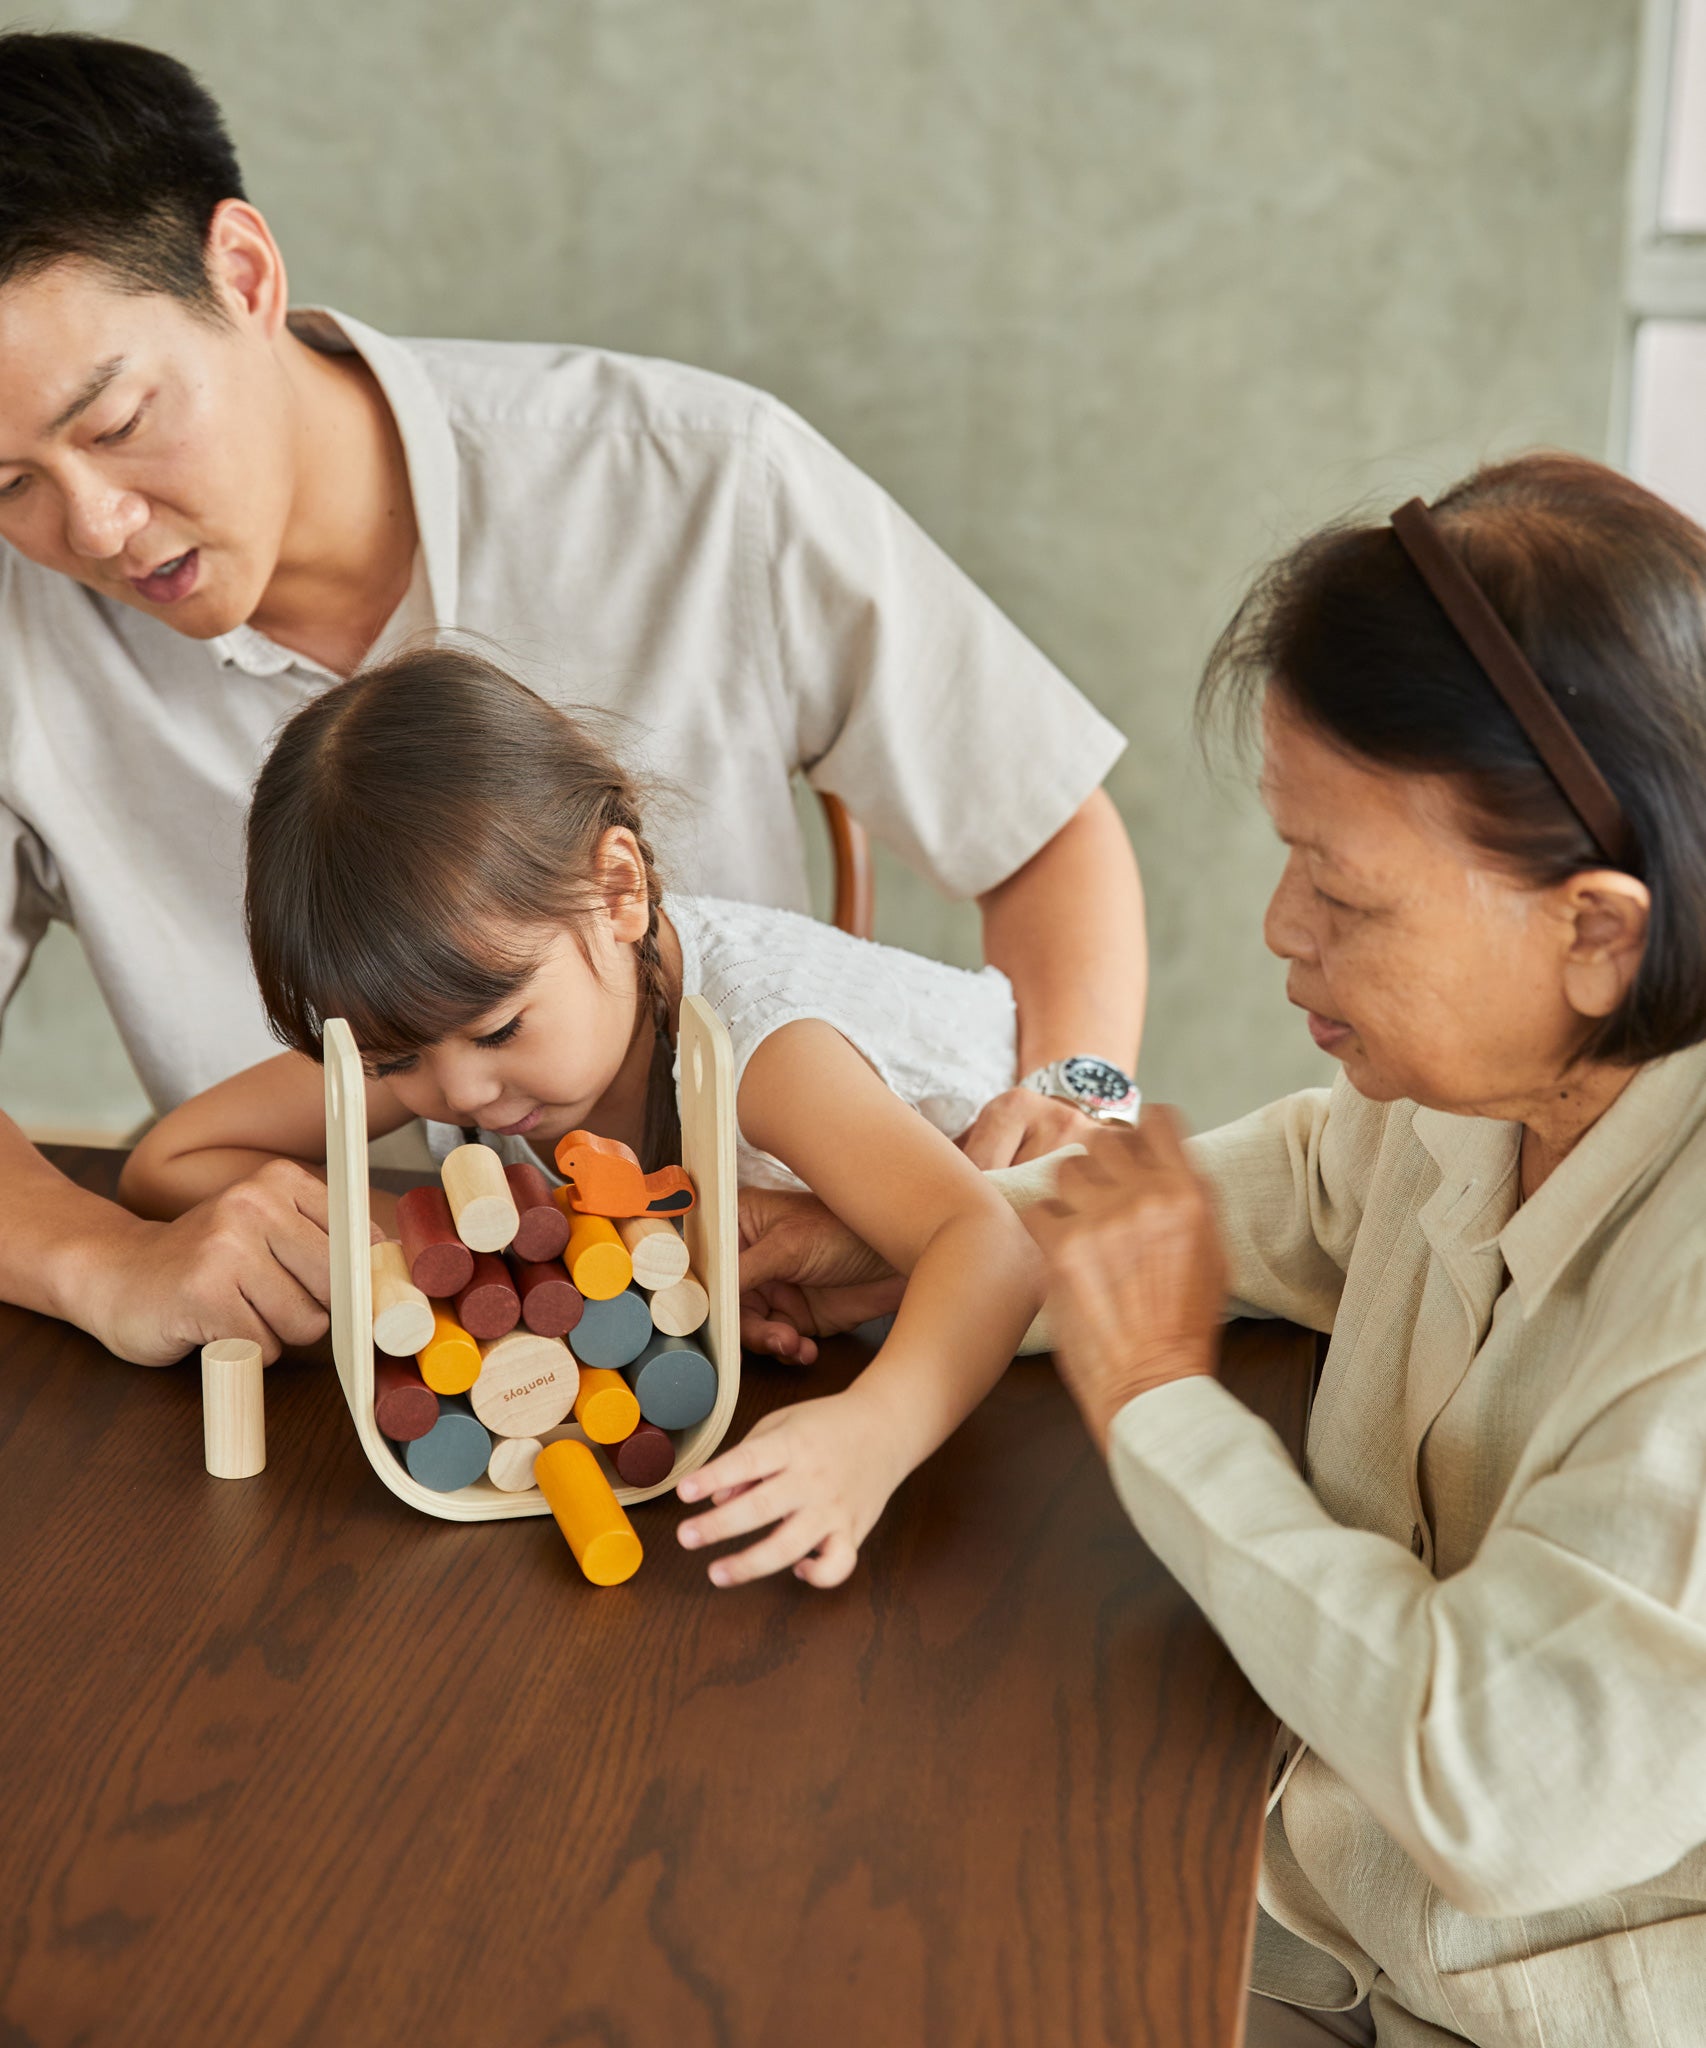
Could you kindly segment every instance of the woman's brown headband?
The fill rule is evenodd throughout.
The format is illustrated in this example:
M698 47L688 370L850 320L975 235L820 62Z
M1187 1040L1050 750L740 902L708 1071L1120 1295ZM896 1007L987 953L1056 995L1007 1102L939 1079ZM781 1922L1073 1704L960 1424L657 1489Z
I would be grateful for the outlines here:
M1588 751L1476 581L1446 542L1423 500L1415 497L1392 514L1390 523L1402 549L1519 725L1603 854L1615 865L1634 866L1637 855L1635 840L1616 797Z

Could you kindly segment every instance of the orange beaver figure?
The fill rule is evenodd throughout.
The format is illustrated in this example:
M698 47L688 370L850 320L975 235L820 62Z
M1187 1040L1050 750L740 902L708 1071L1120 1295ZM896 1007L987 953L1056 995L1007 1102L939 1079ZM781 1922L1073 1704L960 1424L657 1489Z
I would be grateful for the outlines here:
M634 1152L621 1142L581 1129L567 1133L559 1142L554 1153L557 1168L571 1184L570 1202L574 1211L609 1218L628 1218L652 1214L683 1214L694 1206L695 1197L692 1184L684 1169L675 1164L644 1175Z

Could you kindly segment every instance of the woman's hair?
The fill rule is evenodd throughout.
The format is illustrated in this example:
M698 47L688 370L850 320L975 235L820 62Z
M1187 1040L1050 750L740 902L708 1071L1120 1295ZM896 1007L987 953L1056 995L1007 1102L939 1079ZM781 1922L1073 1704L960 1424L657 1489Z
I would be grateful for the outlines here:
M1479 470L1434 503L1436 521L1555 698L1618 799L1640 850L1633 867L1651 891L1652 913L1641 966L1622 1006L1589 1035L1582 1056L1631 1066L1706 1040L1706 532L1670 505L1608 468L1580 457L1545 452ZM1353 757L1397 771L1448 778L1469 841L1526 884L1542 888L1607 862L1386 524L1339 524L1314 533L1271 566L1250 591L1210 655L1197 704L1202 727L1228 711L1243 731L1270 685L1326 740Z
M647 932L635 948L640 990L637 1021L655 1032L643 1141L648 1168L679 1155L670 1045L670 1002L656 940L661 885L643 827L637 786L582 719L570 719L477 653L443 642L413 647L325 691L286 723L257 781L247 827L246 921L255 974L272 1029L285 1044L318 1060L326 1018L343 1016L369 1062L410 1057L513 999L536 969L552 930L569 930L587 952L585 929L607 899L595 863L600 842L612 828L625 828L638 841L649 908Z

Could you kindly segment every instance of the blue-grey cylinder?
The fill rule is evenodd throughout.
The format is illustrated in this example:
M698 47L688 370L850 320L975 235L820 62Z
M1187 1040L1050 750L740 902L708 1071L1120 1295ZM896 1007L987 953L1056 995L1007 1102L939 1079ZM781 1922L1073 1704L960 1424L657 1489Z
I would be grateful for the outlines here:
M714 1365L704 1351L690 1339L657 1334L626 1372L645 1420L667 1430L690 1428L704 1419L715 1404L718 1381Z
M440 1397L440 1420L426 1435L398 1447L409 1472L418 1482L437 1492L450 1492L475 1482L484 1475L491 1456L492 1438L473 1413L465 1396Z
M568 1334L567 1340L575 1357L586 1366L620 1371L641 1356L654 1332L646 1297L633 1287L624 1292L604 1301L587 1300L579 1323Z

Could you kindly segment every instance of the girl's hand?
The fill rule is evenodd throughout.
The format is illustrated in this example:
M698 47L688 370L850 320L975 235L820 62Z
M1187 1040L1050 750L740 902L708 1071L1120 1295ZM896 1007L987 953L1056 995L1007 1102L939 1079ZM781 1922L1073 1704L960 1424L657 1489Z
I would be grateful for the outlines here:
M1136 1395L1180 1377L1216 1372L1228 1279L1208 1186L1184 1154L1182 1129L1171 1109L1145 1108L1136 1131L1099 1137L1085 1157L1068 1161L1061 1170L1056 1197L1029 1210L1026 1220L1047 1261L1057 1366L1103 1456L1113 1418Z
M742 1189L739 1199L741 1338L744 1347L807 1365L817 1356L816 1338L837 1334L897 1308L905 1281L810 1193L754 1188Z
M773 1412L760 1420L744 1441L679 1482L677 1493L684 1502L711 1499L711 1509L679 1525L679 1542L691 1549L769 1528L760 1540L709 1565L708 1577L719 1587L743 1583L792 1566L797 1577L821 1589L839 1585L851 1574L859 1548L907 1468L892 1449L892 1433L882 1427L880 1412L854 1390Z

